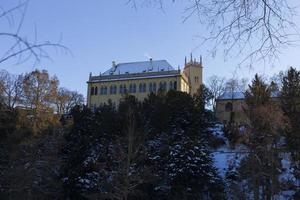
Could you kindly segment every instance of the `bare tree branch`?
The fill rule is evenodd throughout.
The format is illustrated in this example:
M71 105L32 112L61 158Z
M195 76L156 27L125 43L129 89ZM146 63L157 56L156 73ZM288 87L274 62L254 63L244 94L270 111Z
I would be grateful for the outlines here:
M208 35L200 37L200 43L195 49L202 47L208 42L210 47L209 51L214 57L221 48L225 57L232 56L238 57L242 56L241 61L241 65L249 61L251 63L256 61L273 62L278 56L284 48L298 43L300 39L299 33L293 19L296 15L296 8L291 6L292 0L191 0L186 2L187 5L184 9L185 17L183 21L185 21L196 15L202 25L207 25ZM143 2L146 0L128 0L136 6L138 2ZM164 0L147 0L153 3L158 2L163 5Z
M7 20L10 25L13 18L18 16L18 22L15 30L9 30L9 28L6 30L0 30L0 39L4 39L6 41L12 41L12 43L5 52L1 53L0 60L0 64L12 59L16 58L18 64L25 62L32 58L35 60L35 64L40 62L44 58L51 59L46 49L50 47L51 48L63 50L62 51L67 54L72 52L65 46L60 43L60 41L55 43L47 41L43 42L39 42L37 39L37 35L36 26L34 29L34 41L29 40L26 36L22 36L20 33L23 25L29 1L20 2L20 3L13 7L9 9L5 9L0 6L0 21Z

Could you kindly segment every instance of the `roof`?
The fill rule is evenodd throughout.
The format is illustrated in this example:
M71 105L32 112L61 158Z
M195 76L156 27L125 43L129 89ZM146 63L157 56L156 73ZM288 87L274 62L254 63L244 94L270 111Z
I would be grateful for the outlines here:
M243 99L245 98L244 92L232 92L228 91L226 92L225 92L220 96L216 99L219 100L229 100L236 99L234 100ZM275 91L271 93L271 97L276 98L277 96L278 98L280 94L279 91Z
M221 100L236 99L243 99L245 98L244 93L245 92L233 92L227 91L225 92L220 96L216 99Z
M169 71L176 70L165 60L159 60L153 61L155 60L151 60L147 61L138 62L124 63L120 63L106 71L101 75L113 75L128 74L132 74L150 72Z
M186 82L187 80L183 73L182 74L180 70L171 70L173 71L169 71L151 72L140 73L130 74L110 75L91 76L88 82L88 83L105 82L110 81L129 80L149 79L156 78L171 77L182 76Z

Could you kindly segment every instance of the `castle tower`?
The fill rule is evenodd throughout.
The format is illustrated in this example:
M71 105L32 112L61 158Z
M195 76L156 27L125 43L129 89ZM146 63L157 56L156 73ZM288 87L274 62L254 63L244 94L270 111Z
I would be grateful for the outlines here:
M199 63L195 58L193 61L193 57L192 54L191 54L189 63L185 60L184 74L188 77L188 79L190 87L190 94L193 95L196 93L202 83L203 79L202 80L203 69L202 60L202 56L200 56L200 58Z

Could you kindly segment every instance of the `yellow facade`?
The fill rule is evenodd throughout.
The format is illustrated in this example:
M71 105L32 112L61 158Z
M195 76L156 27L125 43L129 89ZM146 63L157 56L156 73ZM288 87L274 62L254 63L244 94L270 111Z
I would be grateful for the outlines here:
M165 91L174 90L185 92L192 94L199 88L202 83L202 68L199 67L199 63L191 62L185 65L184 71L174 69L165 61L154 61L150 60L150 61L130 63L113 64L112 68L105 72L106 73L95 76L90 75L88 83L87 94L87 103L88 107L97 107L111 101L114 105L118 105L120 101L126 94L133 95L140 101L143 101L151 92L155 93L161 90ZM187 75L191 75L196 82L191 82L191 80ZM196 79L195 80L195 76L200 78ZM193 69L194 66L197 70ZM192 87L194 91L191 91Z
M238 125L248 124L249 120L245 112L245 110L247 107L245 100L245 97L243 92L225 92L224 94L219 97L216 101L216 118L217 118L219 122L225 123L232 122ZM271 99L274 103L278 104L279 102L279 94L275 92L271 94Z
M188 76L190 87L190 94L192 95L196 93L203 81L202 78L203 69L202 64L202 59L200 56L200 62L197 62L195 59L194 61L191 55L191 60L187 63L186 61L185 64L184 72L185 74L187 78Z
M224 100L217 100L216 107L216 117L218 120L218 121L226 124L232 120L234 123L239 124L243 124L248 123L248 119L244 111L245 106L245 102L244 99L226 99ZM230 108L231 106L231 110Z
M152 88L155 83L156 87L156 92L158 92L160 83L166 83L167 87L166 91L170 90L170 86L169 86L171 82L176 84L177 91L189 92L189 88L188 83L182 76L177 76L173 77L153 78L146 79L140 78L142 79L126 80L119 80L91 83L88 84L88 93L87 98L88 96L87 102L89 107L98 106L102 104L106 103L110 100L114 104L118 105L121 99L127 94L133 95L140 101L144 100L151 92L149 91L150 83L152 83ZM136 88L135 92L129 92L130 84L135 84ZM98 91L96 95L91 95L91 87L97 88ZM120 86L126 86L127 93L120 93ZM110 89L114 86L116 86L117 90L116 94L111 94ZM144 93L144 90L140 91L140 84L146 84L146 89ZM106 94L100 94L101 87L103 88L107 88Z

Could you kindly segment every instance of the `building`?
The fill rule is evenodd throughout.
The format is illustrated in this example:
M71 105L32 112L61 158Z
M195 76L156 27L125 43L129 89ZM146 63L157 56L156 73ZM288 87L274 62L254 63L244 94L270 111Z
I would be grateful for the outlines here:
M247 121L247 116L246 116L243 108L245 107L245 97L243 92L224 92L221 96L216 99L216 118L217 118L219 122L221 122L225 124L231 121L233 121L238 124L246 123Z
M155 93L161 90L165 91L174 90L190 93L191 95L195 94L202 83L202 59L200 56L200 61L193 60L192 55L189 63L185 58L185 65L183 71L178 67L178 69L176 69L169 64L166 60L151 60L140 62L122 63L116 64L114 61L111 68L105 72L96 76L90 75L87 84L88 84L87 103L88 107L97 107L110 101L114 104L117 105L126 94L134 95L140 101L144 100L151 92Z
M245 97L244 92L224 92L221 96L216 99L216 117L218 121L223 123L225 124L229 122L233 122L237 124L238 125L246 124L248 123L248 119L244 111L244 108L246 108ZM278 103L279 93L279 92L272 92L271 95L272 100L273 100Z

